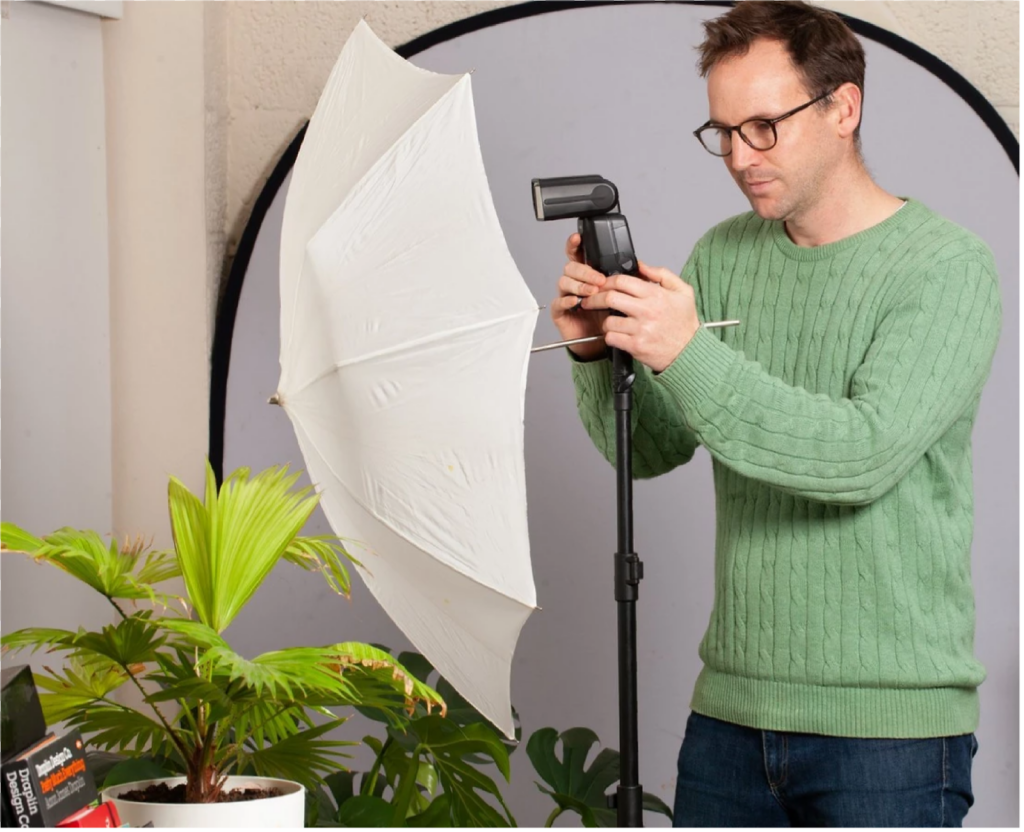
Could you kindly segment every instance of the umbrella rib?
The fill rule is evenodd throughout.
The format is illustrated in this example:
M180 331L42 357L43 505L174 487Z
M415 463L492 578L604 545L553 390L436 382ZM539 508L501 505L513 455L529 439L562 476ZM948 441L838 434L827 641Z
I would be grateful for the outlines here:
M532 314L539 311L539 307L535 310L529 310L504 317L461 327L434 334L385 348L356 357L342 360L335 363L294 390L292 394L301 392L345 367L422 346L457 335L502 324Z
M419 545L410 540L402 533L359 498L349 486L338 474L324 456L315 442L307 432L303 431L307 440L334 478L345 490L354 502L396 536L415 546ZM463 577L485 588L510 599L528 609L537 609L535 604L531 605L517 598L513 598L495 587L485 582L478 577L471 575L442 560L435 558L436 562ZM424 553L429 555L429 551Z

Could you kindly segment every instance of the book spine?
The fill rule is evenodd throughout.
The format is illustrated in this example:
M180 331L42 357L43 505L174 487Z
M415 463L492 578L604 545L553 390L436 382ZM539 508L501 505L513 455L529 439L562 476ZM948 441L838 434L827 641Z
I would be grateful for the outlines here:
M3 770L3 799L9 811L9 820L14 827L43 827L45 823L42 813L40 798L33 781L30 765L27 761L6 765Z

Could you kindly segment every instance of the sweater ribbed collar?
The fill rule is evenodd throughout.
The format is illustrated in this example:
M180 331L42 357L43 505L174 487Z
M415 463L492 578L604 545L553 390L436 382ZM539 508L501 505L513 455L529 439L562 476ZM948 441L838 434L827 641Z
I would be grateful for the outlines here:
M801 261L818 261L831 258L843 250L869 242L873 239L880 239L894 229L906 223L912 223L921 219L929 211L923 204L914 199L906 197L898 197L905 200L905 204L890 216L881 222L853 235L825 245L809 247L799 246L792 241L785 232L784 221L776 221L771 223L774 242L783 255L791 259Z

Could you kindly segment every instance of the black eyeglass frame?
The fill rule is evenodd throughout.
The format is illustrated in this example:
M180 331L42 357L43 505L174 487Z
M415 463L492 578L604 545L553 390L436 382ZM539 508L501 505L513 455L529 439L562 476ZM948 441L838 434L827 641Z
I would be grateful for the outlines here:
M778 138L776 124L794 115L827 98L835 92L837 88L828 91L809 101L783 114L773 118L750 118L735 126L722 125L709 120L695 130L693 134L701 145L706 151L719 158L725 158L732 154L732 145L730 140L730 148L728 153L717 153L710 149L701 137L701 133L709 128L728 131L730 138L733 132L737 133L748 146L755 150L763 152L771 149L777 144ZM767 123L771 128L773 136L773 142L766 148L757 148L742 131L742 126L754 122Z

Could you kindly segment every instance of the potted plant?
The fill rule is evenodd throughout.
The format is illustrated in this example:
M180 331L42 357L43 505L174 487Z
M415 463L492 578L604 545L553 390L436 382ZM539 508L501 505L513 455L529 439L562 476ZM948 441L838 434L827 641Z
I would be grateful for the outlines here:
M310 489L295 489L298 474L289 474L286 467L268 469L251 478L248 468L233 472L219 489L208 463L204 501L172 477L168 488L174 551L152 551L139 540L105 543L98 533L63 528L41 539L7 522L0 529L0 546L62 569L103 595L116 611L117 621L97 631L32 628L10 633L0 641L4 650L43 649L64 653L64 668L36 675L47 723L62 721L81 730L91 746L128 756L107 776L103 798L115 801L123 820L134 826L151 821L157 826L302 826L306 791L321 789L326 775L339 770L347 743L325 737L346 720L333 709L352 705L375 712L392 725L402 725L419 703L426 711L445 707L440 695L419 681L390 654L370 645L350 642L279 650L248 659L233 650L222 635L280 560L320 573L334 591L347 596L351 585L345 563L352 560L339 538L299 534L319 499ZM142 704L137 708L111 695L124 685L134 686ZM184 597L157 590L157 584L179 576L184 579ZM125 779L127 772L180 775L109 786ZM184 803L148 802L153 794L172 800Z

